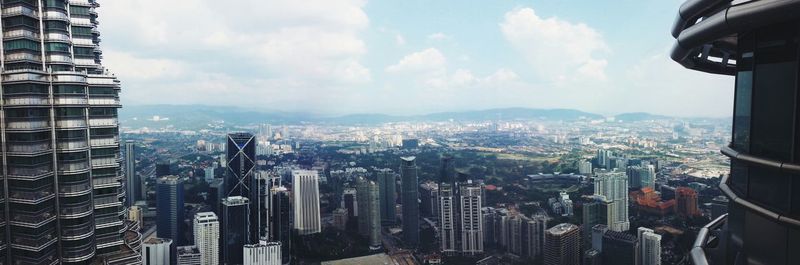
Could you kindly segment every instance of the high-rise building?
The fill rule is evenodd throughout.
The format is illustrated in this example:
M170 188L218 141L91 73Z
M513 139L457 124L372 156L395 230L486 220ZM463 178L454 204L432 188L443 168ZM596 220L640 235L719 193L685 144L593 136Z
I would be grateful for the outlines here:
M661 235L657 234L651 229L639 227L637 231L637 235L639 242L639 265L661 265Z
M248 198L250 210L248 215L237 217L247 219L245 223L248 227L246 237L246 244L254 244L259 242L261 230L259 217L261 212L259 207L263 206L262 200L259 199L259 194L258 181L256 180L255 163L256 139L251 133L232 133L227 135L226 148L226 172L224 180L225 190L225 197L238 196Z
M401 174L402 208L402 215L403 243L412 248L419 246L419 215L418 176L418 170L415 161L416 157L402 157L400 168Z
M555 226L547 230L545 235L544 260L544 265L580 265L581 257L581 249L580 228L573 224L563 223Z
M156 171L156 177L161 177L171 175L171 165L169 161L161 160L156 163L156 168L155 173Z
M591 176L592 172L592 163L588 161L582 161L578 162L578 170L579 174L585 175L587 176Z
M335 228L343 231L347 229L347 224L349 219L347 210L343 208L337 208L337 209L333 211L332 216L333 214L333 225Z
M483 192L482 185L474 184L470 181L460 187L460 206L461 212L459 221L461 229L460 234L461 240L461 248L458 250L465 255L479 255L484 252L483 237L483 216L481 210L483 205L482 196Z
M126 181L126 195L127 193L126 202L127 206L130 207L134 205L135 201L143 200L142 191L142 183L140 177L136 172L135 147L135 142L131 140L125 141L124 150L125 166L124 166Z
M437 220L439 219L439 191L438 184L431 181L429 181L424 183L420 184L420 203L421 201L420 211L423 216Z
M396 223L396 174L390 169L381 169L376 172L378 184L380 188L380 213L382 223L391 224Z
M220 248L219 250L220 236L220 224L217 215L212 212L201 212L196 214L193 223L194 242L201 254L201 265L215 265L219 264L219 256Z
M625 231L629 230L630 224L628 216L628 202L629 198L628 191L627 177L625 173L613 171L614 172L599 172L595 174L594 185L595 195L608 203L608 217L609 221L608 225L611 230L616 231Z
M639 242L636 236L628 233L608 230L602 235L602 246L601 255L603 264L626 265L637 265L637 263L639 252Z
M379 249L381 246L381 214L379 192L378 184L363 177L358 177L357 181L358 203L359 207L358 226L359 233L367 239L371 249Z
M257 244L251 244L245 245L243 249L244 261L243 265L281 265L282 263L281 242L269 242L262 240Z
M343 192L342 205L348 212L348 218L353 218L358 216L357 193L356 189L352 188L345 188Z
M461 249L459 242L462 235L460 229L461 222L460 213L460 209L461 201L459 197L460 190L458 185L453 157L449 155L444 155L441 160L439 175L439 205L440 215L439 219L440 227L440 238L441 252L445 255L457 255Z
M684 217L688 217L699 216L700 212L698 208L698 200L697 193L692 189L688 187L678 187L675 191L675 196L676 202L675 207L676 213L680 216Z
M607 225L608 223L608 203L604 201L600 200L596 200L591 202L583 204L582 229L582 236L584 240L584 245L590 245L592 237L592 228L596 225L600 224Z
M626 169L626 174L628 178L629 189L630 188L635 188L637 189L642 188L642 176L641 178L642 168L639 166L628 166Z
M521 243L522 247L522 256L533 260L537 260L542 256L545 243L545 236L547 221L545 216L533 216L533 218L523 218Z
M171 251L174 249L172 240L167 238L151 238L143 242L142 257L143 265L171 265Z
M291 240L290 242L291 232L290 220L292 213L289 192L286 188L281 185L274 185L271 190L270 213L269 221L270 233L269 242L281 242L281 259L283 264L289 264L291 261L290 250Z
M573 214L573 205L572 201L569 197L569 194L565 191L561 191L559 194L558 201L561 206L562 206L563 210L562 216L572 216Z
M731 159L731 173L722 177L719 186L724 195L730 198L728 214L714 220L701 230L697 242L704 243L694 248L690 257L694 264L800 264L800 193L798 158L800 154L798 146L797 98L798 88L798 24L800 20L800 6L796 0L788 1L721 1L713 5L705 1L687 1L680 9L671 34L679 40L672 50L671 57L687 68L709 73L735 76L732 143L722 148L722 153Z
M307 235L321 232L321 226L319 202L318 172L313 170L294 170L292 173L293 180L292 185L292 190L294 206L294 229L301 235Z
M128 210L119 199L129 196L121 181L126 176L122 173L117 113L120 106L120 82L101 65L100 33L97 29L97 1L79 0L72 1L55 0L51 1L2 1L4 51L1 60L3 107L0 111L2 118L2 155L3 189L1 210L4 217L0 229L0 262L7 264L77 264L107 261L117 261L116 254L123 254L135 262L142 257L125 244L134 242L123 236L129 223L120 218Z
M167 238L172 239L174 248L185 242L184 238L185 236L182 230L184 219L184 211L183 180L177 176L165 176L158 179L157 184L157 212L156 216L157 222L157 236L161 238Z
M656 177L655 166L653 165L649 165L649 164L641 167L639 175L640 177L640 184L639 186L643 188L647 187L655 189L655 181Z
M197 247L193 245L187 246L180 246L176 248L177 254L177 265L202 265L202 255L200 251Z
M243 247L247 242L250 228L247 224L248 219L243 217L249 216L250 207L250 203L249 199L241 196L233 196L222 199L222 206L223 217L222 224L222 233L221 250L222 258L220 264L242 264L243 260Z

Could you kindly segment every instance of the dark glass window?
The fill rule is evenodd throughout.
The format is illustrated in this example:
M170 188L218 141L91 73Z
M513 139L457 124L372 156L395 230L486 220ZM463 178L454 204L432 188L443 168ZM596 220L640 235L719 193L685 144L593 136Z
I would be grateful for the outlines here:
M90 116L110 116L117 115L117 109L115 108L91 108L90 111Z
M731 163L730 180L731 188L740 195L747 198L748 184L748 167L740 162L736 160L732 160Z
M12 118L29 118L33 119L38 118L44 118L49 117L49 110L45 109L7 109L6 112L7 117Z
M788 212L790 191L790 181L791 175L767 168L752 166L749 170L750 175L748 189L748 199L766 208L782 213Z
M54 7L64 9L66 9L66 4L65 0L45 0L45 6L48 7Z
M55 94L85 94L85 88L84 86L72 85L59 85L54 87L54 90Z
M117 90L111 87L90 87L89 90L89 94L92 95L116 95L118 94Z
M30 17L24 16L13 16L15 17L4 18L2 19L3 23L3 26L7 28L13 27L24 26L31 28L37 29L39 28L39 24L38 20L35 19Z
M45 21L45 29L50 30L54 30L67 31L68 29L68 25L66 22L60 21Z
M4 41L4 48L6 51L21 50L25 50L40 51L41 47L39 43L35 41L31 40L24 39L20 39L16 40Z
M83 117L84 113L83 109L81 108L57 108L56 111L56 116L59 117Z
M745 212L745 231L744 244L745 252L749 254L748 259L752 262L748 264L786 264L787 232L786 228L752 211Z
M45 43L45 47L46 51L51 52L69 52L70 48L69 44L63 43L58 43L55 42L51 43Z
M72 34L78 36L92 36L92 29L87 27L72 26Z
M70 15L89 15L90 8L89 7L77 6L70 6L69 11L70 9Z
M753 119L752 123L751 154L781 161L790 161L793 142L793 136L795 92L797 73L797 45L793 35L794 30L783 27L775 27L758 33L756 45L752 111Z
M47 94L49 89L47 85L35 84L15 84L13 85L4 85L2 88L5 95L22 94Z
M735 98L734 105L733 142L733 147L740 151L748 152L750 145L750 131L751 109L753 77L753 43L754 41L753 34L748 34L740 37L739 44L740 55L737 61L738 72L736 78Z
M76 56L94 56L94 49L92 48L76 47L73 49Z

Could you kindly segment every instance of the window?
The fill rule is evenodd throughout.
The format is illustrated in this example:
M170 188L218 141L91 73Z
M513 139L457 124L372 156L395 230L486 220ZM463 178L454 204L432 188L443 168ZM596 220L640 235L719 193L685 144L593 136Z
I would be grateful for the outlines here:
M57 94L85 94L85 88L84 86L72 85L59 85L54 87L54 93Z
M76 36L92 36L92 29L87 27L81 27L73 26L72 29L72 34Z
M60 118L78 117L82 117L84 116L84 112L82 108L57 108L56 111L56 116Z
M90 87L89 90L89 94L92 95L117 95L117 90L111 87Z
M70 48L69 44L52 42L53 43L45 43L45 50L49 52L66 52L66 53L70 52Z
M13 27L26 26L26 27L38 29L39 28L39 24L38 20L35 19L27 16L13 16L15 17L3 18L3 26L7 28Z
M6 51L23 50L27 50L40 51L41 47L39 43L35 41L31 40L23 39L18 39L16 40L5 41L4 44L4 48Z
M753 72L752 70L753 64L753 34L749 34L740 38L739 45L740 56L737 61L738 72L736 78L734 109L733 135L732 139L734 148L740 151L749 152L750 148L750 129L751 111Z
M66 9L66 4L65 0L45 0L45 7L53 7L57 8Z
M748 199L761 205L768 209L782 213L787 213L789 209L790 184L789 179L791 175L767 168L753 166L749 168L750 175L748 189Z
M74 54L77 56L89 56L94 57L94 49L92 48L79 47L75 47L74 50Z
M117 109L115 108L91 108L90 111L90 116L112 116L117 115Z
M68 27L67 23L62 21L45 21L45 29L50 30L56 30L67 31L67 27Z
M89 7L77 6L70 6L69 9L71 15L89 15L90 8Z
M13 85L4 85L2 88L5 95L24 94L48 94L49 90L47 85L33 84L15 84Z

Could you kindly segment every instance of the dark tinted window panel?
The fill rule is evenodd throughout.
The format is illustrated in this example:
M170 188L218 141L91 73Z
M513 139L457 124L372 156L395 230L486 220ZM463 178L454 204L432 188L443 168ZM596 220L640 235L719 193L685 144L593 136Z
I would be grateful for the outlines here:
M794 229L790 229L788 243L788 249L792 250L794 251L789 251L788 256L788 264L800 264L800 251L796 251L800 249L800 228L796 228Z
M750 144L751 107L753 79L754 51L754 34L744 34L740 39L738 44L740 53L737 59L737 70L734 105L734 114L732 143L734 148L741 151L749 152Z
M738 194L743 197L747 197L748 186L748 169L746 165L742 163L735 161L731 161L731 165L730 180L731 188Z
M744 242L745 251L748 255L749 264L786 264L787 238L787 228L761 216L755 212L747 211L745 215L746 228Z
M794 175L792 181L792 187L793 187L791 191L792 192L791 197L792 195L791 208L792 206L791 216L795 218L796 219L800 219L800 175Z
M760 167L750 167L749 172L749 185L748 200L756 203L771 210L783 213L788 212L789 205L790 183L790 177L792 176L778 171Z
M753 121L752 119L751 153L755 155L778 160L787 161L791 159L794 117L795 90L797 75L797 45L793 37L791 28L775 27L763 32L758 32L756 44L752 109Z

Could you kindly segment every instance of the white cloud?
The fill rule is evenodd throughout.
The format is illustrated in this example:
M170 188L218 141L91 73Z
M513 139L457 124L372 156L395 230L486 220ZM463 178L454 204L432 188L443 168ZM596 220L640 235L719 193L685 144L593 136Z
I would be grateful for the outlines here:
M426 37L430 40L434 41L438 41L447 40L451 38L450 36L440 32L435 33L431 34Z
M104 52L104 59L107 61L106 66L114 70L120 78L127 80L149 80L180 77L186 73L188 67L182 62L169 59L155 59L139 58L129 53L106 49Z
M427 48L427 49L409 54L400 59L397 63L386 68L387 72L405 77L415 81L419 85L431 88L454 88L475 86L499 85L504 83L516 81L518 77L516 73L508 69L499 69L494 73L488 76L484 77L475 76L470 70L461 68L457 69L451 73L448 70L448 61L445 56L437 48Z
M505 14L504 22L500 23L500 28L506 40L518 51L523 55L534 68L535 72L542 77L557 81L579 80L583 79L596 80L606 80L605 69L608 61L600 56L609 51L608 47L601 34L596 30L583 23L573 23L555 17L543 18L537 15L532 8L517 8Z
M406 44L406 41L404 37L400 34L396 34L395 39L395 41L398 46L402 46Z
M405 56L397 63L386 68L386 72L439 72L445 70L447 61L444 55L436 48L429 48L422 51L416 52Z

